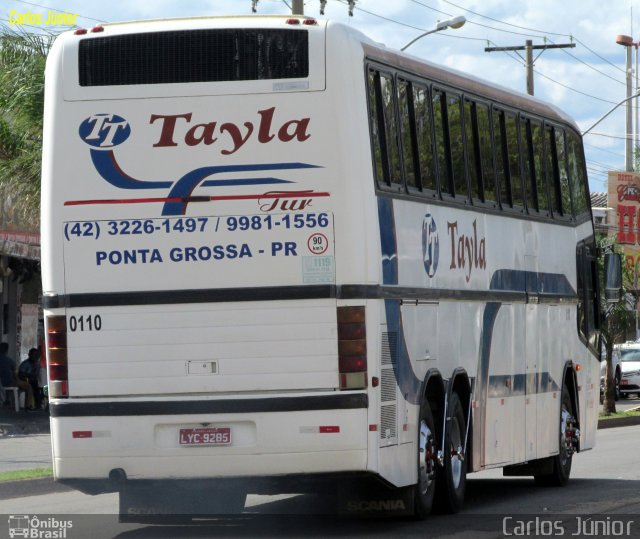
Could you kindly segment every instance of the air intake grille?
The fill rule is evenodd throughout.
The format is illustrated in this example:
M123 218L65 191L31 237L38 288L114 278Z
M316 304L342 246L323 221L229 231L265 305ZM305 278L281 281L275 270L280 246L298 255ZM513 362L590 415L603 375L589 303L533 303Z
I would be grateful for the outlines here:
M256 29L210 29L146 33L84 39L79 42L79 86L102 86L235 81L273 79L306 78L309 70L308 49L308 32L304 30Z

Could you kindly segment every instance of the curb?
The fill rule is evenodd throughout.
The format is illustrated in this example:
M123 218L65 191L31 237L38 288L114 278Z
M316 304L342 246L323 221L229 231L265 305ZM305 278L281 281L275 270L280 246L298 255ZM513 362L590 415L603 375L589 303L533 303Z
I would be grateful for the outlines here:
M609 419L599 420L597 425L598 430L603 429L619 427L628 426L640 425L640 416L630 416L628 417L617 417Z

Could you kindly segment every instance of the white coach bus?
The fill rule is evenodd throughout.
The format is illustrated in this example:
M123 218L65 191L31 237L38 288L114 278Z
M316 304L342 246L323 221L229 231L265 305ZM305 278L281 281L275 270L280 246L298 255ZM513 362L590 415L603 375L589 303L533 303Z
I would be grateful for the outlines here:
M468 473L501 466L507 475L533 475L539 484L566 484L574 452L594 446L599 392L599 360L594 346L599 317L594 238L581 137L571 118L543 102L383 47L344 25L304 18L254 16L119 23L65 33L57 39L47 62L42 191L42 261L55 479L91 493L119 490L121 515L202 513L241 510L247 493L332 491L345 511L428 514L434 504L447 512L461 509Z

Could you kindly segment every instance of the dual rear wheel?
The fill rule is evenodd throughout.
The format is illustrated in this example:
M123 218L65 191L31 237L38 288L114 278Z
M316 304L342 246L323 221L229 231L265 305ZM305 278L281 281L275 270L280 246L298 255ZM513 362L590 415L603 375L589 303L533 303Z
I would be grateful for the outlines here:
M415 516L423 519L435 508L438 512L453 513L458 512L462 506L466 485L467 460L463 452L465 444L466 424L463 407L458 394L453 392L449 404L447 426L444 441L444 447L440 455L442 466L438 461L438 441L442 435L437 433L431 408L426 399L421 406L418 439L418 481L415 487Z

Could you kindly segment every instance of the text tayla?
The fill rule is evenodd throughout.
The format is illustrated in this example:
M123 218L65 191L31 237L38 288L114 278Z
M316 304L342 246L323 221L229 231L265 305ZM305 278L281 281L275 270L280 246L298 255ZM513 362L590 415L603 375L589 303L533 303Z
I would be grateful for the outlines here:
M486 269L486 241L484 237L478 239L477 227L477 223L474 219L472 226L473 229L471 234L465 235L458 230L458 222L448 222L447 227L451 242L451 252L450 269L465 269L466 275L466 282L469 282L473 269Z
M241 126L231 122L220 123L216 121L192 124L192 113L169 115L153 114L150 119L150 124L159 124L161 128L160 135L153 147L177 147L181 141L188 146L196 146L202 144L208 146L218 142L221 148L220 153L224 155L229 155L234 153L247 143L250 138L256 138L260 144L266 144L275 139L284 142L295 140L302 142L310 138L309 127L310 118L290 119L282 123L274 121L276 107L256 111L258 116L252 121L245 121Z

